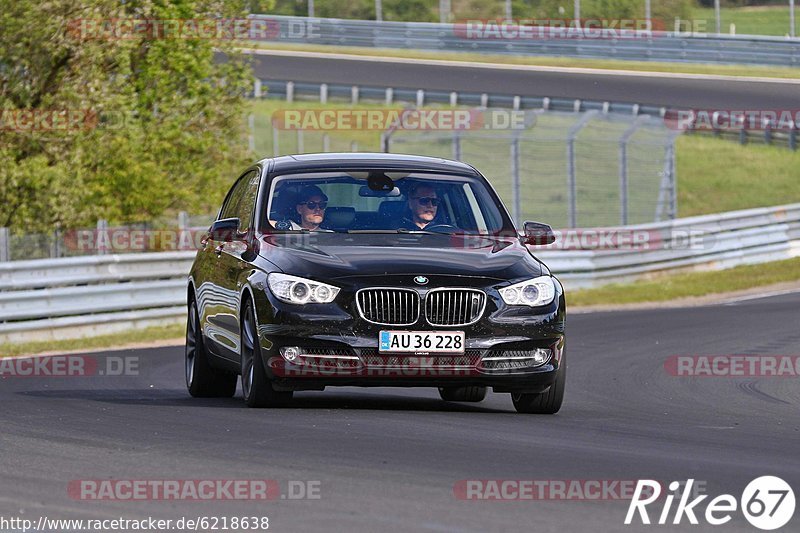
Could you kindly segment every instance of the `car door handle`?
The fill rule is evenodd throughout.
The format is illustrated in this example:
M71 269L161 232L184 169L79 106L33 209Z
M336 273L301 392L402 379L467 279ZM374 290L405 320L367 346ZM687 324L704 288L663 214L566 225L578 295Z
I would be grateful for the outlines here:
M219 256L222 254L224 246L224 243L222 243L214 249L215 253Z

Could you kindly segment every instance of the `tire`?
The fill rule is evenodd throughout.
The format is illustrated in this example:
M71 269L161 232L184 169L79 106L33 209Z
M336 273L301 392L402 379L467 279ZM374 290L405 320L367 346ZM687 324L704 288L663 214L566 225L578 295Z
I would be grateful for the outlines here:
M547 390L541 393L511 393L512 401L515 408L518 413L534 414L556 414L560 409L563 401L566 378L566 368L565 351L562 357L556 380Z
M439 387L439 393L441 398L446 401L471 402L480 402L485 398L487 391L486 386L463 386L459 387Z
M247 406L255 408L274 407L285 405L290 401L293 395L292 391L275 391L265 371L261 355L254 312L252 303L248 301L243 309L241 324L241 369L243 398Z
M233 397L236 390L237 378L236 374L225 372L215 369L210 365L201 330L196 302L190 299L188 310L185 351L185 376L187 388L191 396L201 398L224 397Z

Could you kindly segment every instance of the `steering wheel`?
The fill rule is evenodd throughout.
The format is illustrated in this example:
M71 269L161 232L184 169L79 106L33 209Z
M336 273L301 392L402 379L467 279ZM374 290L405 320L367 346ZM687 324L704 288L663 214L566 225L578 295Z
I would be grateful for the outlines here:
M442 223L437 224L429 225L423 228L424 231L431 231L441 233L461 232L460 228L454 225Z

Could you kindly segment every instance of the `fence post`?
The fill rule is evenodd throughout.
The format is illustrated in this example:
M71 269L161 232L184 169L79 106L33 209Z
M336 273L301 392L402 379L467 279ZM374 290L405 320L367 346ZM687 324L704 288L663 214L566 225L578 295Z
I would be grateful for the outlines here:
M97 237L95 241L96 245L96 249L97 255L105 255L109 252L105 244L100 245L101 241L106 244L107 240L100 236L105 235L107 230L108 224L105 219L98 219L97 222Z
M331 151L330 150L330 139L329 134L325 133L324 133L322 137L322 151L326 153Z
M58 258L62 256L62 248L61 241L62 237L60 228L58 225L53 232L53 238L51 250L51 258Z
M452 155L454 160L459 161L461 160L461 140L459 131L455 131L452 140Z
M568 199L569 211L568 215L569 227L573 228L577 227L577 190L575 142L577 135L584 126L598 113L595 109L584 113L582 117L570 128L567 138L567 166L568 174L567 178L568 186Z
M391 143L390 134L384 131L381 135L381 151L385 153L390 153Z
M10 261L10 252L9 233L9 229L5 227L0 227L0 262L5 262Z
M273 153L276 158L280 154L279 147L279 131L273 123L272 128Z
M512 216L516 225L518 226L521 222L520 179L520 156L518 132L514 131L511 144L511 167L512 189Z
M798 128L800 128L800 124L795 124L793 128L790 130L789 135L788 142L790 150L797 151L797 140Z
M643 121L649 120L649 116L645 115L640 115L625 131L620 138L619 143L619 158L620 200L620 217L621 225L626 226L629 221L628 175L627 147L631 138Z
M677 178L676 151L675 142L676 138L673 136L670 140L669 150L670 160L670 177L671 191L669 215L669 219L677 219L677 203L678 199L677 184Z
M259 78L255 78L254 83L254 98L261 98L262 96L262 83L260 79Z
M304 153L304 141L303 130L298 128L297 133L297 153L300 154Z

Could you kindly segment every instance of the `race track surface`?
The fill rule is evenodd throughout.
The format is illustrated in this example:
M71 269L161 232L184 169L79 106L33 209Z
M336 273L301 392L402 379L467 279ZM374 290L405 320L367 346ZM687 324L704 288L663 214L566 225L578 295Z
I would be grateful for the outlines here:
M273 531L711 531L753 531L739 512L726 526L659 526L623 526L627 501L464 501L453 495L458 480L505 479L522 480L701 480L710 496L731 492L737 499L750 479L775 474L800 489L800 383L797 377L732 378L726 377L674 377L665 372L664 362L670 355L800 354L800 294L792 294L719 306L571 315L567 323L569 368L565 405L556 416L517 415L507 394L491 394L480 404L446 403L431 389L342 389L297 393L291 407L271 410L245 409L240 397L221 400L191 399L184 388L181 347L113 352L100 355L137 360L139 376L49 377L6 377L0 383L2 418L0 433L0 516L67 518L169 518L207 516L268 516ZM289 481L319 481L320 499L265 501L83 501L68 494L69 481L86 479L277 479L285 497ZM798 515L787 530L797 531ZM660 504L650 515L657 520Z
M363 57L356 60L331 57L307 57L262 53L253 57L255 74L261 79L307 82L450 91L558 98L581 99L684 108L735 110L772 110L785 109L796 110L800 108L800 85L796 83L766 82L739 80L696 79L689 77L665 77L649 75L621 75L599 71L591 73L523 70L498 68L431 65L420 62L389 62Z

